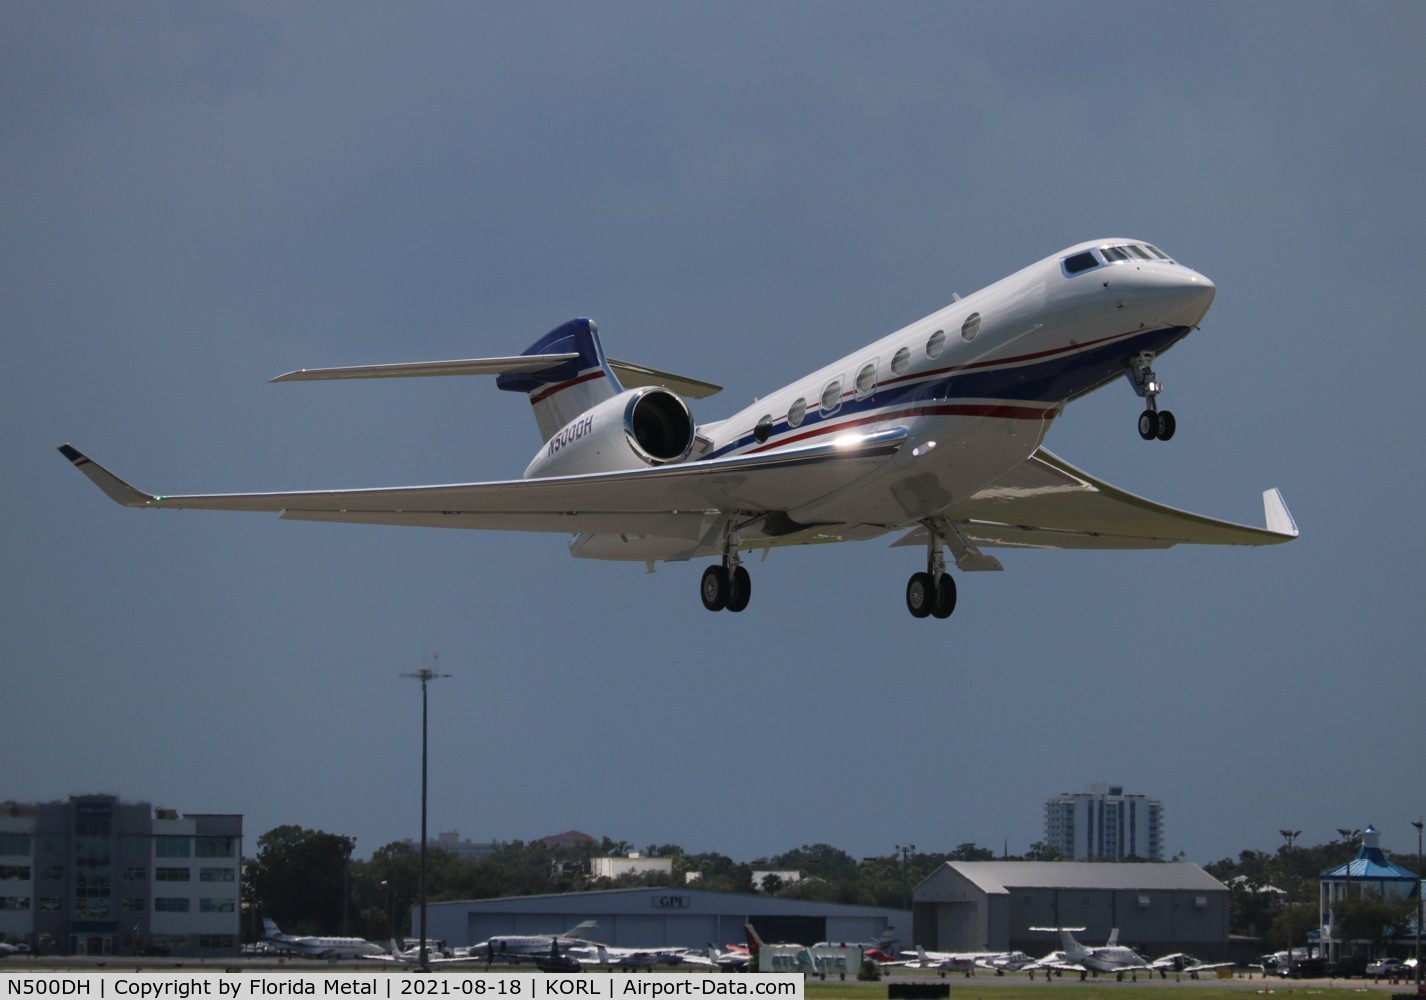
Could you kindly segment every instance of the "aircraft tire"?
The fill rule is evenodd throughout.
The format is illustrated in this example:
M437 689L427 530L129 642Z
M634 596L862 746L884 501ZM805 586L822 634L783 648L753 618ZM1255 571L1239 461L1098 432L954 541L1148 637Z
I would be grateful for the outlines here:
M954 578L947 573L942 573L939 577L935 591L934 604L930 613L936 618L943 619L949 618L955 609L957 600L957 590Z
M1160 417L1156 411L1146 409L1141 414L1138 421L1138 428L1141 438L1145 440L1152 440L1158 437L1160 429Z
M725 607L729 612L741 612L747 608L751 597L751 584L750 575L746 568L740 565L733 570L731 575L729 593Z
M705 608L711 611L721 611L728 605L730 586L729 576L725 567L721 565L708 566L703 574L700 585L700 595Z
M935 604L935 589L933 580L930 574L925 572L919 572L912 575L907 583L906 600L908 609L912 616L918 618L926 618L931 614Z
M1157 439L1163 441L1169 441L1173 436L1176 429L1176 420L1171 411L1160 411L1158 414L1158 422Z

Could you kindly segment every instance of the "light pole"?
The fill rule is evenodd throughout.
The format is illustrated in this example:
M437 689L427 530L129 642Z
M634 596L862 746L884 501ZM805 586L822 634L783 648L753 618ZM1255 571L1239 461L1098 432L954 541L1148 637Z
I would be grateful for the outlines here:
M1290 852L1295 840L1300 834L1300 830L1280 829L1280 834L1286 841L1284 856L1284 891L1286 895L1287 907L1287 938L1288 942L1287 953L1287 970L1291 972L1294 948L1292 923L1293 919L1291 891L1289 887L1291 875L1288 869L1290 865Z
M436 673L432 668L423 666L419 671L400 675L420 680L421 685L422 701L421 809L420 850L420 870L419 883L421 928L419 954L419 969L430 972L427 947L427 804L428 685L431 680L452 676Z
M1355 852L1349 855L1346 867L1346 880L1343 899L1346 906L1350 907L1350 889L1352 865L1355 859ZM1361 833L1361 829L1340 828L1336 830L1348 844L1350 850L1356 839ZM1349 949L1349 942L1344 928L1338 957L1339 961L1347 956L1346 953ZM1337 921L1334 908L1333 923L1334 937L1337 930Z
M1422 982L1421 948L1423 907L1422 896L1423 870L1422 865L1422 844L1423 820L1412 821L1418 835L1417 883L1417 898L1416 931L1415 940L1416 976L1417 992L1419 996L1423 993Z
M380 885L385 891L385 909L386 936L389 941L394 939L394 933L392 929L391 898L391 889L389 880L381 880Z
M916 851L916 845L912 844L904 845L897 844L895 849L900 853L901 863L901 876L903 891L903 910L910 910L910 904L909 885L907 871L907 860L910 853Z

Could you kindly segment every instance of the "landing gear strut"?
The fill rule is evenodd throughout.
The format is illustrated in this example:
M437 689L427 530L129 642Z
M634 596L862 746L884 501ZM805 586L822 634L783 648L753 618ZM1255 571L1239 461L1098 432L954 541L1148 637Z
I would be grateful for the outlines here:
M723 543L723 556L721 564L710 566L704 571L700 584L700 595L705 608L711 611L726 610L739 613L747 608L751 595L751 576L743 565L739 551L736 526L730 521L725 533Z
M1156 355L1151 351L1142 351L1125 363L1128 370L1126 374L1137 395L1145 399L1147 407L1141 414L1138 421L1139 435L1145 440L1156 439L1166 441L1172 438L1176 429L1176 420L1171 411L1158 411L1156 398L1163 388L1152 368Z
M906 599L908 609L913 617L920 618L931 616L941 619L948 618L955 609L957 597L955 581L946 571L941 537L931 524L927 521L928 541L927 571L913 574L907 584Z

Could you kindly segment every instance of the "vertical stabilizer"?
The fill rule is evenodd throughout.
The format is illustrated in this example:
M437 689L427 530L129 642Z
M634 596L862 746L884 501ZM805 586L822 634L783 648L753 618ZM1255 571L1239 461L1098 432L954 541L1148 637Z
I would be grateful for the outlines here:
M595 324L587 318L576 318L549 332L524 351L522 355L574 353L578 356L547 369L531 372L508 372L497 377L497 385L499 389L528 393L543 441L548 441L556 432L593 406L618 394L623 389L606 361Z

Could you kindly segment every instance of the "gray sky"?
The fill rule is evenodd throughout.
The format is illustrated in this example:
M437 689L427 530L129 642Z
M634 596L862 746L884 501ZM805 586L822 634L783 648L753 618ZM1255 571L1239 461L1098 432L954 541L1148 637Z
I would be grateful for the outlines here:
M243 812L249 839L286 822L356 836L361 854L419 829L419 686L398 676L433 660L454 676L432 688L430 827L478 839L529 839L567 829L751 858L821 841L862 856L975 842L1020 853L1042 836L1045 798L1106 780L1165 802L1167 851L1200 862L1279 843L1285 825L1311 844L1374 822L1387 849L1415 849L1409 821L1422 813L1423 599L1419 452L1426 7L1418 3L1097 4L5 3L0 7L1 287L0 445L11 502L0 532L1 796L29 801L102 790L191 812ZM1126 489L1210 515L1261 523L1260 490L1280 486L1304 534L1288 547L1117 553L1004 553L1005 573L965 575L952 621L912 621L902 593L919 556L881 541L776 552L753 567L755 599L744 615L707 614L695 594L702 564L643 566L570 560L561 537L287 523L265 514L126 511L106 500L53 450L69 440L144 489L166 493L398 485L517 477L540 442L525 401L480 378L266 385L292 368L514 354L572 315L593 316L612 355L725 384L694 413L706 421L1068 244L1120 234L1150 241L1216 280L1219 295L1202 328L1157 366L1180 428L1172 444L1139 441L1133 391L1118 384L1072 406L1049 433L1051 450Z

